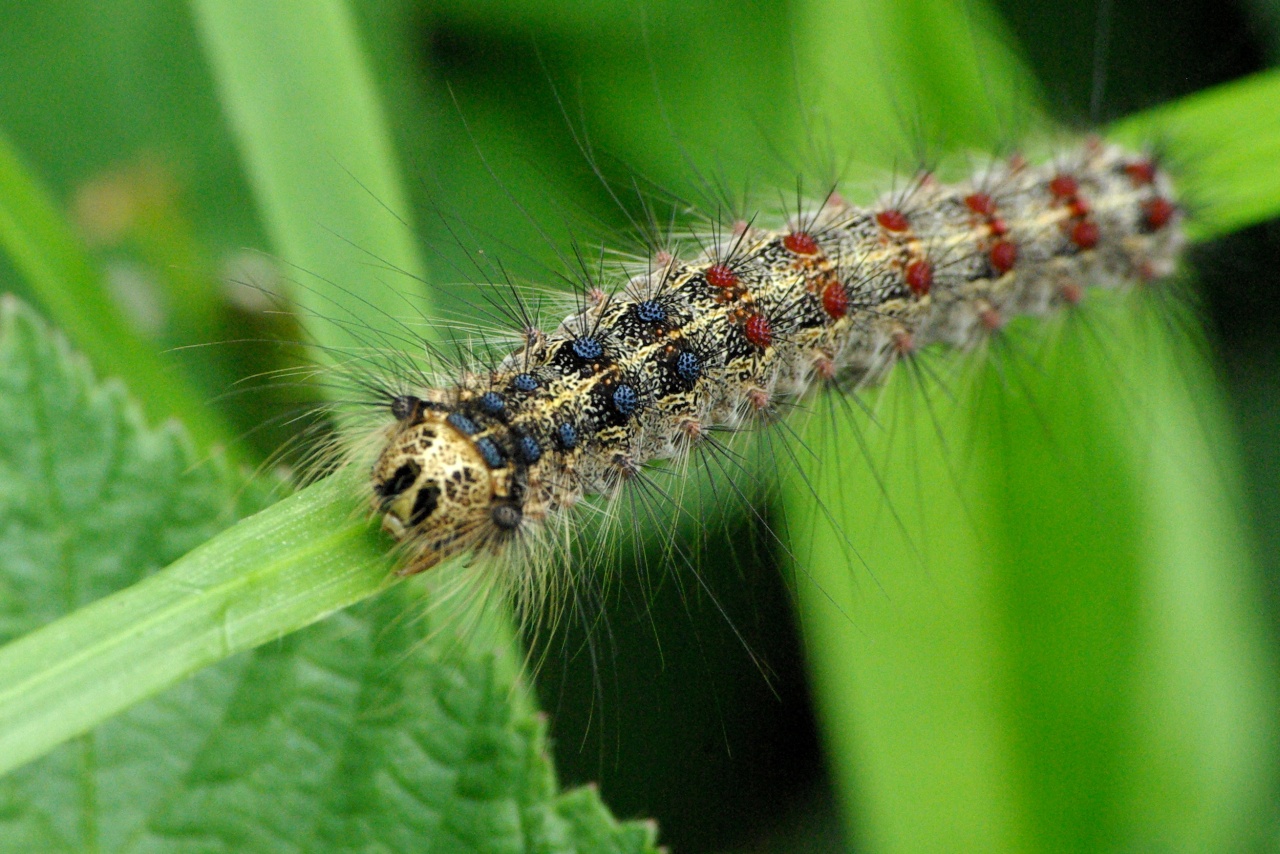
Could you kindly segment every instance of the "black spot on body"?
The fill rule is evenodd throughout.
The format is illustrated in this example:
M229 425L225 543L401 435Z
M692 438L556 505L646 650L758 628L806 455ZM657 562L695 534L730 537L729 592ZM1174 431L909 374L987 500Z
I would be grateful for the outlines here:
M611 397L612 408L620 417L627 418L633 415L639 404L639 397L634 388L624 383L614 387Z
M703 368L702 361L698 355L690 350L681 350L674 361L674 367L677 377L685 383L691 386L701 377Z
M725 338L724 355L725 362L733 362L745 359L749 359L759 355L760 349L747 339L741 327L731 326Z
M603 347L596 338L589 336L583 336L572 341L571 345L571 349L574 355L579 359L585 361L593 361L599 359L603 354Z
M493 523L499 528L505 531L515 530L520 524L522 519L522 512L519 507L509 503L502 503L493 507L490 512Z
M645 300L635 304L635 316L642 322L648 324L659 323L665 320L667 316L667 311L661 304L654 300Z
M416 420L421 414L423 406L421 399L411 395L399 395L392 399L390 410L393 416L399 421Z
M593 337L586 336L566 342L558 348L549 364L563 375L577 374L585 378L590 376L609 364L611 360L605 356L604 349L599 340Z
M797 331L831 325L839 319L828 314L823 307L822 301L819 295L811 293L805 293L792 308L787 319L789 327ZM850 294L849 310L853 311L852 295ZM903 288L909 293L909 289Z

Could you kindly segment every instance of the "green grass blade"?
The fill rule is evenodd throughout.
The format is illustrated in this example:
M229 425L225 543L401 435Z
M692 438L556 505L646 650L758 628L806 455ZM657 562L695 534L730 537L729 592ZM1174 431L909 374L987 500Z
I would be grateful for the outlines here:
M1194 240L1207 240L1280 216L1280 71L1270 71L1201 92L1119 123L1109 135L1137 143L1153 142L1170 154L1173 166L1182 181L1180 188L1193 206L1190 233Z
M353 506L340 481L330 480L312 487L248 519L150 578L83 608L0 649L0 774L16 767L205 666L277 638L384 589L393 577L385 543Z
M50 316L91 360L103 376L116 376L125 382L153 422L175 417L184 423L199 447L208 450L217 446L234 450L230 432L218 417L176 370L165 370L159 351L133 330L105 289L102 277L47 192L27 170L7 137L0 133L0 242Z
M349 348L367 346L373 330L398 332L391 318L406 315L410 307L395 291L412 289L405 275L422 276L423 267L408 224L409 209L385 118L352 16L342 0L326 0L305 4L250 4L221 0L194 0L191 4L269 236L281 260L297 269L297 287L291 297L312 340L323 347ZM394 287L359 288L373 276L385 279Z
M809 470L842 532L837 536L813 513L811 492L799 485L789 506L801 531L818 531L805 547L800 595L832 756L844 792L861 806L861 835L878 851L916 851L947 838L959 848L1097 850L1128 839L1176 850L1220 850L1259 831L1273 779L1275 725L1267 717L1275 697L1268 647L1250 594L1256 582L1240 520L1227 427L1206 370L1173 341L1153 306L1098 306L1096 298L1085 316L1066 319L1051 346L1033 349L1040 325L1022 324L1011 331L1029 355L992 355L967 382L957 377L953 405L935 388L932 413L919 404L920 389L904 374L869 404L897 421L893 434L867 422L861 428L880 481L859 453L846 453L838 472ZM898 516L869 504L839 500L880 494L882 487ZM836 454L832 436L817 429L806 436L811 445ZM866 565L839 560L848 538ZM1105 346L1093 334L1101 322L1111 333Z

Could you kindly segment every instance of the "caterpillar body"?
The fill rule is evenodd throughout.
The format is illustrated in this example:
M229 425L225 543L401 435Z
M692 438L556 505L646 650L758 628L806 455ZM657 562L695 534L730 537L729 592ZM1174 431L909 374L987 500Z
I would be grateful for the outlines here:
M498 553L516 543L530 549L587 494L614 494L648 464L687 455L713 430L739 431L820 384L853 391L879 382L896 361L934 343L969 349L1016 315L1043 315L1078 301L1085 287L1115 288L1171 274L1183 244L1180 209L1168 176L1150 156L1090 138L1050 163L1035 166L1018 156L993 162L962 183L945 184L926 172L869 208L850 205L834 193L814 210L801 212L779 229L738 222L686 261L676 252L657 253L612 293L594 287L578 310L552 331L523 330L523 344L488 370L473 370L430 386L388 394L394 422L382 429L370 484L372 506L410 554L404 573L419 572L461 552Z

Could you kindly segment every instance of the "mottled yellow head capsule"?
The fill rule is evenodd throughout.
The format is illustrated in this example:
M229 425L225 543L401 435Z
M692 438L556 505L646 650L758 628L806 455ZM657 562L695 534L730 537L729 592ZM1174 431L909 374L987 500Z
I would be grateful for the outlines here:
M426 408L418 398L404 397L395 400L392 409L398 420L389 430L388 441L371 470L375 509L383 514L383 529L393 536L414 546L414 556L407 572L421 571L454 554L482 542L492 532L496 485L493 471L465 431L466 423L460 427L445 413Z

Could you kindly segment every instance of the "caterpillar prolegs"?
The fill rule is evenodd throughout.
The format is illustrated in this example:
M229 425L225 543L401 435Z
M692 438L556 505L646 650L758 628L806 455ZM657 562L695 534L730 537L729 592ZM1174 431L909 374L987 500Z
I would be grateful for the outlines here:
M391 422L372 468L371 499L388 532L407 544L409 574L468 550L493 553L544 539L584 496L622 490L644 466L694 453L710 431L741 431L821 385L854 392L878 383L897 361L935 343L968 350L1018 315L1042 316L1079 302L1086 287L1121 288L1170 275L1183 245L1182 215L1168 177L1151 156L1090 138L1048 163L1032 164L1018 156L991 162L960 183L944 183L926 171L870 207L856 207L833 193L816 209L802 210L778 227L736 221L689 258L659 252L613 291L591 289L582 307L552 330L523 329L523 345L487 369L474 369L435 385L388 393Z

